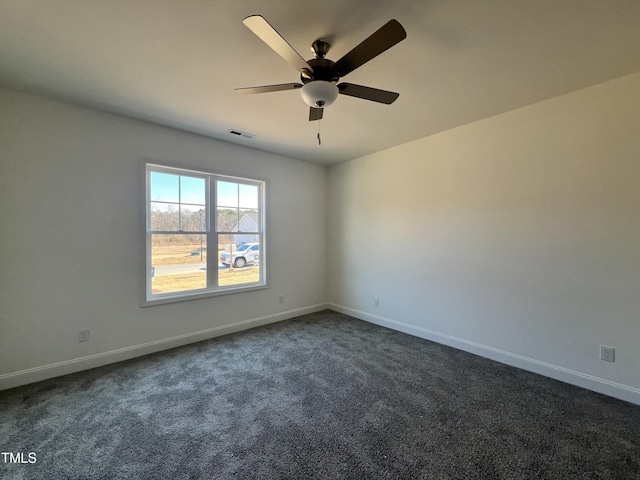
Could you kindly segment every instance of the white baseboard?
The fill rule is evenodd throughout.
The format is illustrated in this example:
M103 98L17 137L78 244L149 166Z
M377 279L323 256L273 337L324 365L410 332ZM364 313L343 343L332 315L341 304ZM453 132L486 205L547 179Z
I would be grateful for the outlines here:
M635 404L640 405L640 389L621 384L516 354L427 329L411 325L333 303L329 303L327 307L335 311L375 324L458 349L525 370L545 376Z
M1 375L0 376L0 391L43 380L110 364L208 339L237 332L323 310L329 307L326 303L306 307L255 318L160 340L101 353L55 363Z

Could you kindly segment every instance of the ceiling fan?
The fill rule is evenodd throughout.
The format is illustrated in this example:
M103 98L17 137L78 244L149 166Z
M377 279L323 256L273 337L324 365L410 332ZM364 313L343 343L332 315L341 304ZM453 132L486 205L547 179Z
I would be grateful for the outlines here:
M244 19L243 23L262 40L300 73L300 83L290 83L240 88L234 89L241 94L251 94L300 89L302 97L310 107L309 121L320 120L323 116L323 109L335 101L339 93L341 94L390 105L398 98L399 93L343 82L338 84L338 80L406 38L406 32L398 21L392 19L367 38L336 62L325 58L330 46L327 42L320 40L313 41L312 48L316 58L305 60L261 15L253 15Z

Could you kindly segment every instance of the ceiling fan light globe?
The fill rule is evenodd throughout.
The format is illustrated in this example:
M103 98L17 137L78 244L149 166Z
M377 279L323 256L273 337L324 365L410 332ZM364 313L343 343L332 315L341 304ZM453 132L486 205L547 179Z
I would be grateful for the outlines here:
M314 108L323 108L333 103L336 99L339 93L338 87L334 84L330 82L321 80L317 80L306 83L301 89L301 95L306 104Z

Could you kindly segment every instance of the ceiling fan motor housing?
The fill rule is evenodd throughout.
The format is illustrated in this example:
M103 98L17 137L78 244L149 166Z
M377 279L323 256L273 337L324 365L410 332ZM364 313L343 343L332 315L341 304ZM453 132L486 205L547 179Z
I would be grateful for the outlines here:
M324 58L315 58L307 61L308 65L313 68L313 73L309 70L303 70L301 76L301 81L305 84L311 81L320 80L337 83L340 77L339 73L335 67L335 62Z

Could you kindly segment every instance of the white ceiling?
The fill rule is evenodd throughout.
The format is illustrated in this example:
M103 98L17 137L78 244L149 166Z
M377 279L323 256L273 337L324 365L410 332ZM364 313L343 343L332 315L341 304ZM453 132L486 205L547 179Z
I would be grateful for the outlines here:
M48 96L326 165L357 157L624 75L640 71L640 0L457 0L281 0L268 2L255 0L0 0L0 85ZM400 92L399 100L389 106L341 95L326 111L321 122L322 147L316 141L318 122L308 122L308 108L296 90L247 96L235 94L234 87L296 82L300 75L241 23L244 16L261 13L305 58L312 58L310 43L319 38L329 41L331 49L327 57L335 61L393 17L407 29L407 39L345 77L345 81ZM251 140L230 135L231 128L257 135Z

